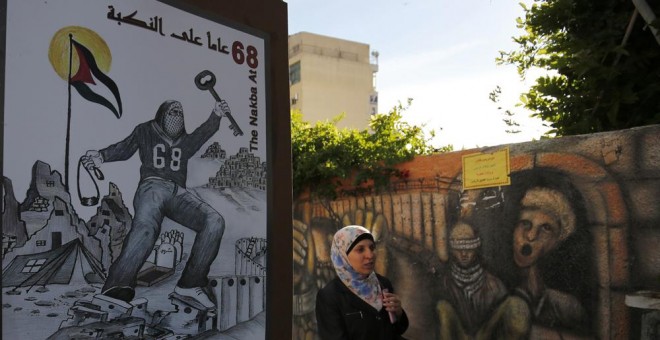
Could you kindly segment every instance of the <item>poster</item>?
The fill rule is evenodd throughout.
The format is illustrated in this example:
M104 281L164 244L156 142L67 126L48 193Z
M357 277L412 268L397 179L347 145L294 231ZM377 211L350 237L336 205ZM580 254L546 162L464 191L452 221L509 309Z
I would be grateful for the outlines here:
M507 185L511 184L509 175L510 173L509 150L507 147L500 150L489 153L475 153L462 156L463 172L463 190L493 187Z
M10 0L6 2L4 83L2 259L3 337L28 339L99 337L162 339L230 334L235 338L263 338L266 300L267 207L268 167L266 136L269 113L267 92L268 42L263 33L155 0L92 1L80 0L43 1Z

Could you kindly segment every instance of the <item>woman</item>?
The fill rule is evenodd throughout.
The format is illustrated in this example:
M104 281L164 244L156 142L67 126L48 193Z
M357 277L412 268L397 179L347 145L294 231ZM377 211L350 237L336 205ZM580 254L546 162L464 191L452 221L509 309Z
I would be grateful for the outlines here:
M408 318L401 306L401 302L398 296L394 294L391 282L386 278L375 273L374 269L376 257L374 237L365 227L352 225L345 227L335 233L331 249L331 259L337 275L333 280L317 293L316 306L316 314L318 326L318 334L323 340L336 339L352 340L361 339L387 340L392 339L402 339L401 335L408 329Z

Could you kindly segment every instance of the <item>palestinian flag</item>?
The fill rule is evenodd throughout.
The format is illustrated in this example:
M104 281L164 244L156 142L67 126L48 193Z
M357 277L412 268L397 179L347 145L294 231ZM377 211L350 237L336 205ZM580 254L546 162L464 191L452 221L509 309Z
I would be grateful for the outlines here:
M90 101L104 106L113 112L118 119L122 114L122 107L120 95L117 86L114 81L100 70L97 65L94 56L86 47L72 39L72 45L75 49L79 58L79 67L77 73L70 78L69 82L78 92L82 97ZM111 93L114 97L115 103L111 103L107 98L99 94L100 86L105 86ZM102 85L97 84L98 81Z

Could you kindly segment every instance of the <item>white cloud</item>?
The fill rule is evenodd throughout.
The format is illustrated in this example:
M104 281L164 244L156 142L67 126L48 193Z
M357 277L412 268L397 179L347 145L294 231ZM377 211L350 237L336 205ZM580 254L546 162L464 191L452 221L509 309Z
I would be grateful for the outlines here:
M455 149L489 146L529 141L542 135L544 130L540 120L529 118L529 113L521 108L514 108L520 94L527 86L518 77L514 70L502 68L491 71L477 74L438 79L430 79L414 83L383 84L379 89L380 111L385 113L399 101L404 102L409 97L413 98L413 104L403 117L405 121L418 125L425 124L427 128L436 130L437 135L433 142L435 146L453 144ZM514 119L521 124L521 133L509 134L504 131L508 128L502 120L504 109L511 109L518 113ZM488 95L498 84L501 88L500 104L496 104L489 100ZM498 111L498 106L503 107Z

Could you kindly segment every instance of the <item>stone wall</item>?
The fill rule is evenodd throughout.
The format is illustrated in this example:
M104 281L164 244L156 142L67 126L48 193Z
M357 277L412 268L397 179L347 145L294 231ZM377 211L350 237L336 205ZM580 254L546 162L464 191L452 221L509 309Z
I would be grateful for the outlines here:
M378 240L377 272L390 277L412 323L405 335L407 339L451 338L460 334L497 334L510 339L518 329L528 338L590 338L607 339L642 338L658 330L657 307L641 308L631 301L639 297L638 291L646 291L643 301L656 301L660 284L660 125L628 130L492 147L421 157L398 167L410 173L408 178L393 183L387 190L375 192L369 188L344 187L339 199L329 202L300 198L294 202L294 339L314 339L314 297L317 289L334 276L329 254L332 233L344 225L359 224L369 228ZM511 185L463 191L462 174L462 157L469 154L494 152L509 147ZM460 265L459 254L461 250L474 253L473 259ZM461 269L473 271L460 282ZM454 229L459 223L469 226Z

